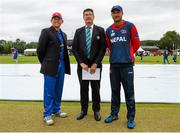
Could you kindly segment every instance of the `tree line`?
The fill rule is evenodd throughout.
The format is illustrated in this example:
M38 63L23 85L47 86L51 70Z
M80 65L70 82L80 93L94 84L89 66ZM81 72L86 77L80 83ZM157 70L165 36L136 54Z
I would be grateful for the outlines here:
M0 40L0 54L8 54L12 53L13 48L19 49L18 50L18 52L23 54L25 49L32 48L37 48L37 42L33 42L27 43L26 42L19 39L15 39L17 40L14 42L12 41Z
M175 31L168 31L163 35L164 36L159 39L161 40L147 40L141 41L141 45L144 46L156 46L160 48L161 49L173 49L171 50L176 49L180 49L180 37L179 33L178 33Z
M141 45L144 46L156 46L160 48L161 49L166 49L164 48L171 49L180 49L180 37L179 33L178 33L175 31L168 31L163 35L164 36L159 39L161 40L145 40L141 41ZM18 49L18 52L23 54L25 49L33 48L37 48L37 42L32 42L28 43L22 40L18 39L16 39L16 41L12 42L14 41L0 40L0 54L8 54L12 53L12 49L14 48ZM71 40L67 41L69 42L68 45L72 45L72 41Z

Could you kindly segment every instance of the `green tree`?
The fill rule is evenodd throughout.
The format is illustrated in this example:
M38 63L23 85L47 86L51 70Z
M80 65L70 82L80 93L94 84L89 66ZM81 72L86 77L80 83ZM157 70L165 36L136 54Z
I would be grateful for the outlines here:
M143 40L142 42L141 40L141 45L144 46L158 46L159 40Z
M1 44L0 48L1 46L0 51L0 53L3 54L7 54L11 53L11 50L12 44L8 43L6 40L0 40L0 46Z
M3 54L4 52L4 46L6 43L6 41L4 40L0 40L0 54Z
M16 38L16 42L13 43L14 48L17 48L19 53L23 53L25 48L26 42L22 41L18 38L17 40Z
M34 49L32 48L36 49L37 47L37 42L32 42L28 43L25 47L27 49L31 49L29 48Z
M160 40L159 42L159 46L161 49L165 49L166 47L171 49L175 49L180 48L180 35L175 31L169 31L167 32L166 32Z
M7 42L5 42L7 43L3 45L3 52L4 54L8 54L12 53L12 49L11 51L12 47L12 44Z
M0 54L3 54L4 48L2 44L0 44Z

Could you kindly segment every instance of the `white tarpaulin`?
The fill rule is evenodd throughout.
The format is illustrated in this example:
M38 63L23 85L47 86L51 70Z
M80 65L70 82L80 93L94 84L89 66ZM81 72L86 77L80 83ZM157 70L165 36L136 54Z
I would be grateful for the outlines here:
M135 65L135 96L136 102L149 102L176 103L180 103L180 65ZM43 100L43 75L39 73L40 65L38 64L0 64L0 99L9 100ZM70 67L72 72L71 76L65 76L65 82L62 99L68 101L79 101L80 97L79 83L77 75L77 67L75 63ZM109 65L103 65L102 77L101 84L101 97L102 101L110 101L111 97L111 91L109 77ZM124 94L123 89L121 89L122 101L124 101ZM90 95L90 101L91 99L91 94ZM90 91L91 92L91 88Z

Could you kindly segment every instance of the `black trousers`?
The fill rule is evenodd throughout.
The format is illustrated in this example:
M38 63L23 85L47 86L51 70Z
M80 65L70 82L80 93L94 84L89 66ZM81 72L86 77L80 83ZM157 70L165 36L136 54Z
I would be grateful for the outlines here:
M110 75L111 89L112 93L111 100L111 115L115 115L117 116L119 112L120 108L121 98L120 99L121 84L122 84L124 89L125 95L126 104L127 108L127 119L130 120L134 120L135 114L135 105L134 88L134 73L133 66L119 67L112 67L111 65L110 71Z
M92 108L94 112L99 112L100 110L100 100L101 102L100 97L100 80L82 80L82 69L78 64L78 68L77 70L80 86L80 97L81 107L81 111L87 112L88 111L89 95L89 84L91 85L92 91L92 104L93 102Z

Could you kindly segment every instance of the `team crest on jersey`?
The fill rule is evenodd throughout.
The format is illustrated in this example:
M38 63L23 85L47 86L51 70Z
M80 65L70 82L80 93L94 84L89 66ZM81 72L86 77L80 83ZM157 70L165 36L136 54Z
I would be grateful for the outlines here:
M121 32L122 34L126 34L128 32L126 30L122 29Z
M100 38L100 36L95 37L97 38L98 41Z
M112 30L111 33L111 37L115 36L114 30Z

